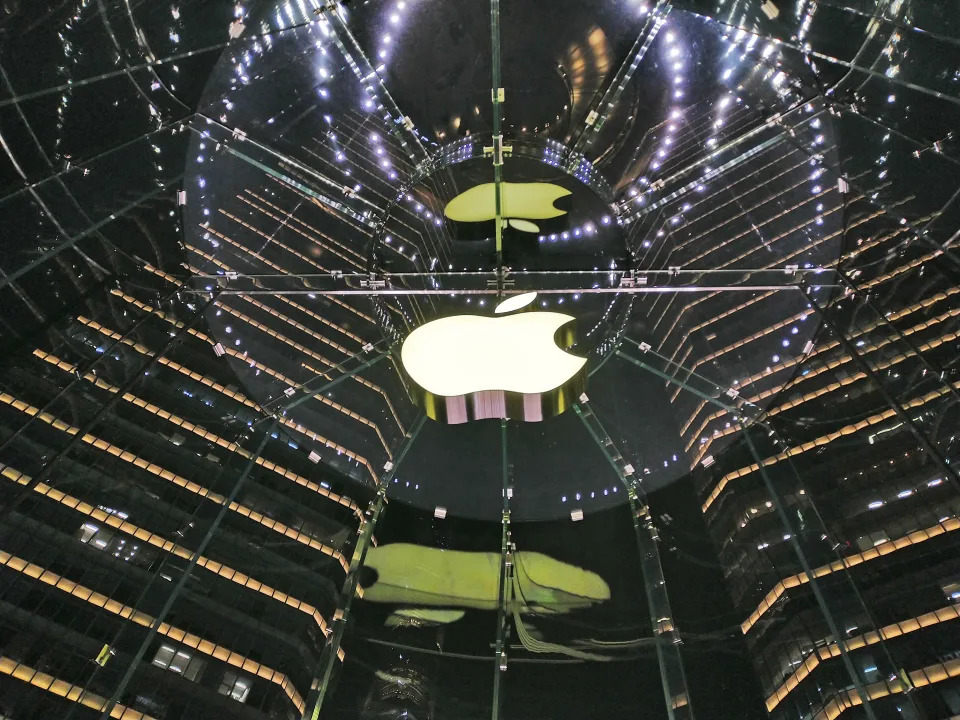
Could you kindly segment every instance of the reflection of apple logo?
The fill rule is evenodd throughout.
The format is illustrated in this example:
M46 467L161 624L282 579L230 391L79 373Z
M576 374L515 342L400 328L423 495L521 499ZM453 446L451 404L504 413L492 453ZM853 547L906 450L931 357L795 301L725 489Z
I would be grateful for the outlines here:
M530 305L537 295L533 292L509 298L496 308L497 317L473 315L457 315L432 321L414 330L404 342L401 351L402 364L416 386L416 399L430 418L453 424L466 422L471 419L500 418L534 421L562 413L584 390L586 359L565 352L574 342L574 317L562 313L530 311L505 315Z
M558 199L571 195L570 191L563 187L552 183L534 182L513 183L505 181L502 185L502 217L506 218L509 226L522 232L535 233L540 232L540 226L531 220L548 220L561 217L567 213L566 209L556 207L555 203ZM470 188L453 198L445 207L444 214L451 220L457 222L476 223L485 222L495 219L495 183L485 183Z

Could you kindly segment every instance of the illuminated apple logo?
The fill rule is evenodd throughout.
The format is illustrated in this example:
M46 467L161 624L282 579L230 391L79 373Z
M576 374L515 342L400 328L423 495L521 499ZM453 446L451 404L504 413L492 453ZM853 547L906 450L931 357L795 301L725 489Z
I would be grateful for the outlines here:
M541 226L531 220L549 220L566 215L567 210L556 207L555 203L558 199L571 195L570 191L563 187L552 183L538 182L526 182L520 183L502 182L502 216L507 219L507 224L518 231L535 234L541 230ZM495 219L495 183L485 183L470 188L453 198L445 207L444 213L452 222L481 223Z
M574 317L558 312L515 312L533 303L537 293L531 292L510 298L498 305L494 317L474 315L457 315L432 321L413 330L401 347L401 363L416 386L414 396L430 418L452 424L487 418L508 418L535 422L562 413L584 391L586 359L565 352L574 343Z

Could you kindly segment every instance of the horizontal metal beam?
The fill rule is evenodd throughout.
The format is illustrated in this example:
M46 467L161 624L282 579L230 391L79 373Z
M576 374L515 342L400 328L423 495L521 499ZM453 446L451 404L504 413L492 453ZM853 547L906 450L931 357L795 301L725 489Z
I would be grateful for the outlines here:
M309 290L225 289L220 291L220 296L255 296L259 295L274 296L310 295L327 297L334 296L416 296L420 295L441 296L487 296L496 297L500 292L495 287L483 289L418 289L400 288L323 289ZM651 285L636 287L581 288L577 287L559 288L539 288L535 291L540 295L597 294L617 294L632 295L636 294L748 292L786 291L800 292L800 286L795 283L780 285L706 285L702 286L686 285ZM503 291L504 296L517 295L534 290L515 289ZM210 292L205 290L194 289L183 292L204 295ZM832 288L842 288L837 284L824 284L817 287Z
M799 268L760 267L756 268L686 268L680 266L661 269L559 270L510 270L507 278L514 279L532 277L569 277L584 276L605 277L612 274L618 277L637 277L695 275L739 275L763 273L800 276L815 275L836 272L833 268L819 266ZM191 277L198 280L209 279L219 281L241 279L267 280L272 279L295 280L337 280L345 282L371 280L371 274L358 272L294 273L226 273L196 273ZM496 279L497 274L494 270L486 271L473 271L403 272L394 272L375 274L372 279L392 280L465 278Z

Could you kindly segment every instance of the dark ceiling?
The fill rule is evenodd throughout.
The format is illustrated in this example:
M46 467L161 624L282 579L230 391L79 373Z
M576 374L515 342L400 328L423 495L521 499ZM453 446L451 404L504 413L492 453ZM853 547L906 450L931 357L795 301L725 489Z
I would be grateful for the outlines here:
M291 406L296 392L314 391L340 371L356 369L369 357L368 342L383 349L426 320L457 312L488 313L496 299L455 290L486 290L496 262L489 233L449 221L442 210L462 190L493 178L485 151L492 133L490 16L488 4L396 0L347 4L335 12L315 0L116 4L102 18L84 5L71 17L26 18L8 1L2 27L7 44L60 37L48 63L8 61L1 114L9 141L30 148L25 117L65 183L49 195L67 235L184 185L187 205L146 219L151 241L124 249L142 261L212 277L195 282L200 291L229 275L270 275L257 294L223 295L206 317L245 391L271 413ZM950 157L955 114L925 112L934 98L957 96L958 66L937 58L943 70L913 77L935 58L922 38L948 36L958 20L940 3L779 3L775 18L759 2L564 1L553 3L505 3L500 15L505 138L514 148L504 167L507 182L554 182L572 191L570 213L535 237L508 231L505 254L516 275L516 289L540 289L542 306L574 313L592 376L588 392L616 438L638 460L650 490L678 478L727 441L692 420L704 400L610 355L622 336L659 347L663 371L689 379L699 372L723 389L800 358L819 328L796 293L722 290L726 284L775 285L784 267L829 268L842 250L847 217L838 171L877 190L878 203L922 192L945 203L951 191L873 141L885 134L944 144L936 151ZM416 418L402 371L392 356L287 411L292 444L317 454L330 466L369 486ZM575 416L511 429L518 520L564 517L577 499L588 512L620 502L613 476ZM489 423L463 427L427 426L391 492L402 501L478 519L498 516L495 427ZM413 294L378 297L324 294L329 273L400 273L392 286ZM655 271L691 292L633 295L599 292L622 287L620 270ZM16 266L37 237L24 227L0 251L0 266ZM44 175L42 153L24 153L18 164L27 177ZM739 353L739 340L762 333L766 352ZM110 114L84 112L112 97ZM13 194L18 175L11 171L0 181Z

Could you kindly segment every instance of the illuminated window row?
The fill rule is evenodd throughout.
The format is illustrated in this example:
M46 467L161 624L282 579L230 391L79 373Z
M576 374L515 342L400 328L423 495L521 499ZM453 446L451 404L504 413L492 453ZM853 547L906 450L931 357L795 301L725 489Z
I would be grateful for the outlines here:
M741 197L752 190L758 190L759 186L738 190L734 189L740 184L759 176L767 169L777 173L763 180L763 186L809 164L809 159L804 159L780 172L775 172L783 167L783 157L775 154L778 147L774 145L760 154L769 153L774 154L774 159L770 162L759 166L754 171L735 180L730 185L722 185L720 190L697 198L693 205L694 210L698 205L706 205L707 209L696 217L696 221L702 221L734 202L730 197ZM729 220L719 222L712 227L679 243L671 249L671 252L693 245L701 244L706 238L717 237ZM768 202L778 199L774 196L763 200L758 204L733 218L736 219ZM786 189L794 189L803 182Z
M795 388L805 381L850 362L853 358L846 354L823 365L811 369L804 375L800 375L751 397L744 398L746 402L754 403L775 395L788 388ZM769 409L768 414L773 415L860 379L866 377L862 371L796 399L787 401L775 408ZM952 318L960 316L960 309L953 309L900 332L905 336L921 332ZM901 311L887 316L891 321L907 316L915 311L929 306L960 290L952 287L947 293L940 293ZM692 464L696 465L708 451L714 440L736 431L734 427L725 427L707 436L707 441L699 446ZM957 338L957 333L948 333L918 346L921 354ZM687 443L688 452L709 423L723 417L726 411L715 411L704 420L698 432ZM837 339L822 344L803 358L807 360L836 348L841 344ZM860 348L860 354L865 355L893 343L893 336L887 336L880 341ZM885 361L871 367L881 370L916 354L911 351L897 356L891 361ZM855 338L874 330L881 322L877 321L863 330L859 330L849 338ZM801 360L793 359L782 364L784 368L798 364Z
M295 215L291 215L290 218L293 223L301 226L311 233L322 238L327 242L337 247L353 256L358 262L350 262L359 267L366 267L366 262L365 257L349 246L328 235L318 228L311 225ZM260 202L278 212L286 214L281 208L262 196L257 194L249 189L245 189L246 193ZM243 200L252 205L248 199ZM309 238L309 235L303 235Z
M336 247L331 247L313 237L304 230L289 222L289 220L296 220L294 213L284 213L285 217L275 215L243 194L236 197L249 206L275 221L282 227L286 227L300 235L313 245L321 249L321 252L330 252L338 257L350 266L361 271L363 267L362 258L354 252L355 257L348 257L337 248L347 249L342 244L336 243ZM276 206L247 189L243 191L280 212L284 212Z
M152 546L186 560L190 560L193 556L192 551L130 522L43 483L39 483L33 488L36 493L74 510L83 515L135 538ZM326 621L315 607L242 573L227 565L218 562L204 556L198 556L197 565L227 580L271 598L306 614L314 620L326 636L328 630ZM31 477L9 466L3 466L0 470L0 475L12 481L25 486L31 482Z
M960 659L956 659L941 663L936 663L908 673L909 677L909 685L900 678L886 682L882 681L865 686L864 690L871 701L894 694L904 693L910 689L923 687L953 678L960 677ZM842 714L846 709L858 706L863 702L856 691L844 690L837 693L831 701L812 720L834 720Z
M265 232L252 224L220 207L217 211L224 216L264 239L267 245L273 245L293 256L305 264L324 272L330 272L331 269L326 267L315 260L299 252L289 245L278 241L270 234ZM250 249L244 245L221 234L216 235L234 247L262 262L266 262L259 251ZM212 227L206 222L202 227L212 231ZM238 199L243 199L238 195Z
M276 371L251 359L248 354L239 352L229 346L222 346L225 353L258 370L264 372L290 387L297 387L298 383ZM111 293L144 311L155 314L178 328L182 328L183 324L165 313L141 302L121 291L114 289ZM389 398L383 389L355 374L354 379L359 383L379 394L385 402L401 432L405 433L404 428ZM187 332L211 345L216 344L210 337L190 327ZM336 409L344 407L323 396L317 396L318 400ZM244 403L258 409L261 407L244 398ZM103 328L101 332L112 332L100 325L95 323L99 328ZM342 452L353 458L348 450L342 447ZM84 320L89 325L94 321ZM189 268L193 272L200 272L193 268ZM323 373L313 372L319 376ZM233 394L240 396L239 392ZM204 383L209 384L210 380Z
M927 308L959 292L960 288L953 287L900 310L885 315L886 321L893 322L903 318L919 310ZM799 321L810 314L806 311L795 315L782 322L758 332L718 352L734 349L778 329ZM809 359L840 346L840 340L832 340L821 344L803 358L788 358L781 363L784 369L797 365L804 359ZM709 422L723 416L725 411L716 411L703 422L698 430L688 442L688 451ZM884 322L878 320L861 329L857 329L849 338L854 339L879 327ZM745 399L751 403L780 392L783 386L764 391L755 396ZM754 376L750 376L737 386L742 387L763 377L766 370ZM821 371L814 367L808 375L795 380L799 382L808 377L813 377ZM686 432L699 410L683 426L682 432ZM891 342L886 339L871 347L875 349ZM706 360L714 360L718 353L712 353ZM839 300L835 299L826 306L830 307ZM910 334L914 330L907 330L904 334Z
M292 473L250 452L238 444L229 441L205 429L131 393L125 393L121 396L123 400L203 439L248 460L253 459L256 464L274 470L283 477L288 477L287 473ZM79 368L41 350L35 350L34 355L63 371L75 375L79 374ZM102 380L90 371L82 377L97 387L116 395L120 389ZM340 560L343 566L342 554L330 547L328 554ZM348 500L346 505L359 515L359 507ZM326 496L337 501L343 500L342 496L333 494Z
M343 412L374 430L378 436L388 456L392 455L390 449L377 424L367 418L347 409L342 405L324 397L323 402ZM250 297L241 298L247 302L288 324L313 336L317 334L274 309L269 307ZM238 319L258 329L269 333L264 326L248 316L227 306L217 303L223 309ZM352 379L379 394L389 403L386 393L381 387L357 375L353 375ZM317 376L321 376L331 380L329 369L325 371L314 371ZM356 355L346 348L338 347L341 351L350 356ZM325 358L324 363L330 368L335 365ZM309 366L305 363L301 363L305 367ZM283 336L276 335L278 339Z
M936 525L910 533L898 539L882 542L867 550L840 559L812 570L812 575L817 578L850 568L892 553L905 547L917 545L944 534L960 530L960 519L953 517L945 519ZM747 620L741 624L741 630L745 635L756 623L788 590L807 584L810 579L806 574L796 574L780 581L765 597Z
M327 296L331 302L344 308L353 314L372 324L377 324L373 318L335 296ZM254 254L243 246L232 240L227 236L208 225L203 225L203 229L240 250L252 255ZM227 266L195 246L185 245L186 249L225 270L230 270ZM262 257L256 256L257 261L269 267L282 275L290 275L289 269L285 268ZM190 268L191 272L202 274L204 271L194 268Z
M146 471L164 480L172 483L194 494L220 505L225 505L227 498L135 454L113 445L94 435L87 433L81 437L83 442ZM349 568L343 555L305 534L236 502L232 501L228 506L231 511L248 518L282 535L338 560L345 573ZM79 429L4 392L0 396L0 401L26 414L38 418L49 425L72 436L80 433ZM327 490L287 470L284 476L309 489ZM263 461L262 466L279 472L283 469L268 461Z
M886 410L827 434L788 449L773 456L764 459L761 464L755 463L743 468L730 472L723 476L702 506L702 512L706 512L730 481L753 473L761 467L768 467L785 459L791 458L815 448L822 447L841 437L847 436L896 416L896 412L891 407ZM941 388L914 399L903 405L904 410L922 406L933 400L942 397L948 393L947 388ZM956 383L952 386L960 389L960 383Z
M721 319L757 303L775 293L769 292L750 299L711 318L705 320L692 327L687 334L691 334L714 324ZM666 342L683 315L697 305L718 296L719 292L712 292L703 295L685 304L681 309L678 316L665 335L659 347L664 348ZM844 231L839 230L825 236L811 245L805 245L799 249L778 260L778 264L787 262L799 256L808 251L809 247L814 247L841 236ZM885 211L875 210L847 226L846 234L857 227L883 215ZM811 220L796 227L793 231L800 230L809 225ZM824 265L824 267L831 267L837 264L835 260ZM679 344L674 353L679 352ZM654 327L656 328L659 323L659 319ZM846 258L841 256L841 260Z
M250 358L245 353L241 353L228 346L222 346L225 353L251 367L263 371L284 382L289 386L295 386L296 383ZM121 291L114 289L111 293L146 312L155 314L178 328L183 328L184 324L171 316L139 301ZM317 436L326 447L331 448L363 465L368 471L375 482L379 480L371 465L366 459L343 446L321 436ZM215 344L210 337L193 328L188 328L188 333L206 342L211 345ZM330 497L335 497L334 493L327 492L321 493ZM350 506L356 507L349 500ZM346 501L340 504L348 504Z
M347 226L368 238L371 236L371 230L367 225L355 223L354 218L347 215L333 212L328 206L315 197L304 193L290 183L268 174L265 178L272 181L286 191L291 192L304 200L313 204L325 213L329 215L335 220ZM290 176L298 178L306 184L312 184L313 179L306 176L293 167L281 161L280 165Z
M201 379L207 385L222 392L229 397L234 397L249 406L257 409L261 412L265 412L255 404L245 398L241 394L225 388L202 376L186 369L181 365L161 357L157 361L195 379ZM320 486L318 493L352 510L359 517L363 516L358 505L348 497L340 495ZM77 321L117 341L121 336L98 323L78 315ZM319 435L314 434L311 439L324 444L325 446L353 457L351 452ZM153 352L141 345L128 340L122 340L124 344L150 357L154 356ZM235 353L236 358L273 375L273 371L253 361L239 353ZM287 478L290 471L277 465L278 472ZM207 341L210 339L196 331L196 336ZM224 348L227 354L232 354L229 348ZM282 423L289 425L289 421L281 419ZM283 381L287 379L277 374L278 378ZM139 303L130 297L130 301ZM368 465L368 470L373 471ZM126 299L130 296L122 296Z
M274 181L286 190L292 192L307 201L312 203L325 212L332 215L335 219L348 225L355 230L369 238L371 235L370 228L355 224L348 218L334 214L316 198L305 194L293 187L272 176L267 176L270 180ZM406 260L411 260L399 248L392 245L381 245L381 247L391 251ZM405 239L415 250L414 257L420 257L423 252L420 246L413 240ZM295 169L288 166L287 169L290 175L299 177L303 180L309 180ZM418 234L423 235L419 231L413 230Z
M794 258L802 255L809 251L810 247L815 247L840 235L842 231L836 231L823 237L811 244L805 244L797 250L778 260L778 264L785 263ZM816 218L812 217L804 222L777 236L774 240L775 241L808 227L816 222ZM687 304L681 314L689 308L718 294L714 292L703 296ZM711 232L717 229L721 229L725 223L721 223L714 228L691 239L692 240L706 240ZM664 340L660 347L663 347L680 318L678 317L664 336ZM704 253L697 257L702 257L730 241L726 241L718 245L709 249ZM672 247L662 265L666 265L676 250ZM656 329L665 316L666 308L656 322L653 329ZM852 228L866 221L868 218L858 221L850 226ZM713 321L706 321L694 329L698 329L703 326L711 323ZM757 248L752 248L749 252L743 254L739 257L745 257ZM874 212L874 217L881 215L882 211L879 210ZM653 307L656 307L659 297L654 300ZM691 261L684 260L684 264L689 264ZM731 264L727 262L723 266ZM671 298L671 304L673 299Z
M203 223L201 227L221 240L251 257L255 262L264 264L286 276L296 276L289 269L271 261L234 240L225 234L216 230L208 223ZM346 309L371 323L375 322L373 318L361 312L345 301L334 295L326 296L329 301ZM221 213L244 227L249 229L273 243L278 244L270 236L255 228L248 223L220 208ZM323 272L331 272L327 269L306 256L284 245L283 247L290 253ZM187 249L226 270L227 266L194 246L186 245ZM397 307L388 303L392 310L399 311Z
M758 380L772 375L799 364L804 358L794 357L768 367L743 379L738 382L738 389L742 389ZM712 320L700 324L690 331L692 333L716 321L750 305L772 296L774 292L768 292L761 295L717 316ZM899 268L866 282L859 286L859 290L866 290L896 277L902 273ZM685 433L689 426L697 417L706 405L706 401L701 401L683 426L681 432ZM816 349L809 357L837 346L839 341L831 341ZM912 264L909 269L930 259L936 257L938 253L931 253L922 257L916 264ZM694 439L700 437L709 419L702 423L698 431L692 435ZM843 299L843 296L832 299L827 305L828 308ZM823 267L830 267L837 265L836 261L832 261ZM713 414L720 417L723 412L718 412ZM699 362L693 365L694 370L699 366ZM794 316L799 319L803 312ZM684 308L681 313L688 309Z
M157 623L157 618L142 612L33 563L0 550L0 564L106 611L146 628L155 628L156 632L186 646L280 686L299 712L303 713L306 705L291 681L282 673L205 639L164 622Z
M735 235L731 236L716 244L708 247L684 263L688 265L702 259L728 245L733 244L745 237L758 232L765 226L770 224L788 214L816 201L821 200L832 192L837 191L836 186L831 185L818 194L807 195L804 199L789 207L780 209L777 213L765 218L758 224L753 224L748 228ZM778 195L761 201L749 208L744 209L740 214L721 224L707 231L696 239L701 239L719 230L737 219L757 210L769 203L774 203L782 196ZM732 260L724 262L723 267L733 262L756 252L765 246L756 245L752 243L746 243L749 249ZM794 190L807 183L809 179L805 179L783 190L782 193ZM769 244L778 239L785 237L790 233L784 233L771 240ZM841 208L831 208L831 212L838 212ZM808 222L815 222L815 217ZM821 217L824 213L818 213Z
M697 364L704 364L718 358L723 355L790 324L799 321L810 313L806 312L797 313L781 322L763 329L749 336L740 339L711 353L699 360ZM877 278L862 286L865 290L889 278L883 275L883 279ZM844 299L842 296L831 299L827 306L829 307ZM791 253L785 260L793 259L799 254L807 250L805 248L797 253ZM839 233L832 233L823 240L827 240L837 237ZM832 261L823 266L828 268L836 265L837 261ZM696 326L695 331L703 328L704 324Z
M283 313L257 300L251 296L234 296L239 298L248 303L279 319L283 322L301 331L339 351L349 357L355 355L359 350L352 350L334 341L304 325L294 320ZM217 306L226 308L222 301L217 301Z
M862 380L866 380L868 376L865 372L860 371L798 397L790 399L767 411L767 416L773 416L798 406L806 402ZM850 356L844 356L818 368L805 376L797 377L797 381L763 393L757 399L774 394L788 387L794 388L802 381L829 370L835 369L850 360ZM917 350L921 353L934 349L945 343L960 339L960 332L953 332L917 346ZM736 424L712 433L707 443L703 443L693 461L694 465L698 463L713 440L738 431ZM912 352L902 353L883 361L869 366L875 371L884 370L916 355ZM864 347L862 351L871 352L893 341L887 337L884 342L877 345ZM960 316L960 308L945 314L953 317ZM918 330L919 326L906 331L904 335ZM942 321L946 317L940 317L937 321ZM929 326L933 322L921 324Z
M960 618L960 610L955 604L897 623L893 623L874 631L857 636L843 642L843 649L848 652L872 645L911 633L921 629ZM841 655L841 648L835 640L827 645L812 652L790 677L766 700L767 712L771 711L822 662Z
M320 361L329 367L334 367L336 363L307 349L302 345L234 308L217 302L217 306L234 317L297 350ZM333 344L322 336L274 309L244 295L241 299L267 312L281 321L328 343ZM403 427L387 394L381 387L357 375L352 375L353 380L379 394L384 399L401 431ZM187 248L229 272L229 267L188 244ZM357 413L356 418L362 418L362 422L375 429L389 456L390 451L376 424ZM332 402L323 396L318 396L322 402L338 409L344 406ZM346 348L336 345L334 346L349 356L356 354ZM299 383L284 377L285 384L296 388ZM247 355L234 352L230 355L243 357L248 364ZM329 378L325 371L314 371L317 375ZM269 374L275 377L282 377L277 373L270 371ZM199 270L191 266L189 271L199 273ZM127 297L118 291L111 291L116 295ZM299 309L305 308L294 305Z
M672 360L681 349L690 335L713 325L720 320L758 303L767 298L775 295L777 291L768 291L746 301L727 309L712 317L699 323L688 330L679 340L670 356ZM802 256L812 248L831 241L842 234L841 229L823 236L817 240L806 244L794 251L782 257L778 258L775 264L769 264L758 269L773 269L785 265L792 259ZM662 350L666 345L669 338L678 326L686 313L701 302L718 297L719 293L714 291L684 304L665 333L659 346ZM806 222L785 231L776 237L774 241L781 239L793 233L802 231L815 221L811 219ZM658 327L660 320L665 318L668 305L654 327ZM825 267L831 267L829 262Z
M98 712L104 711L109 705L109 699L88 691L82 687L64 681L5 656L0 656L0 673L11 677ZM156 720L156 718L116 702L110 713L110 717L116 720Z
M875 286L893 279L937 257L941 254L938 250L919 257L884 274L858 285L858 292L867 291ZM770 370L764 370L741 381L741 388L757 380L767 376L782 369L779 365ZM833 299L827 306L828 307L844 299L842 296ZM837 261L831 261L822 267L829 268L837 265ZM711 321L696 326L692 332L710 324Z
M176 371L214 390L223 395L260 413L266 413L258 404L247 398L242 393L233 390L166 357L161 356L156 358L159 363ZM152 358L156 356L154 352L145 346L121 335L97 322L78 315L77 321L110 339L121 343L143 355Z
M785 264L798 255L802 255L808 252L812 248L827 242L841 234L841 230L824 236L815 242L805 244L797 250L777 260L778 265ZM719 268L727 267L751 255L757 248L753 248L720 264ZM798 229L806 227L803 225L798 228L791 229L769 239L767 247L778 241L790 236ZM687 333L683 338L671 357L675 356L676 352L685 344L689 345L691 334ZM695 370L702 365L706 364L707 360L700 358L693 365L691 370ZM670 400L674 402L681 391L681 387L676 387ZM785 210L770 220L774 220L794 210L797 206ZM827 263L824 267L830 267L833 263ZM690 332L699 330L702 324ZM746 273L744 280L752 274ZM818 199L818 195L810 199ZM812 220L804 225L809 225ZM766 268L772 268L771 264ZM723 313L721 316L731 313Z

